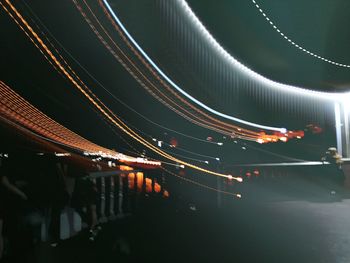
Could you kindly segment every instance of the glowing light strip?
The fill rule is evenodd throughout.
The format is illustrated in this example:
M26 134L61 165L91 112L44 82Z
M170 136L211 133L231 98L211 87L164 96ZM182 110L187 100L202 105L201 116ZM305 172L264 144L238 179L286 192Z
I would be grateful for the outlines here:
M229 166L236 167L271 167L296 166L316 166L327 165L330 163L328 162L313 161L310 161L306 162L295 162L277 163L265 163L247 164L239 164L231 165Z
M255 0L252 0L252 2L259 11L269 23L277 33L290 43L292 45L301 51L309 55L326 62L340 67L350 68L350 65L336 62L316 54L304 48L298 44L293 41L278 28L266 14L257 3Z
M227 119L244 124L250 126L263 129L268 130L278 131L283 133L287 132L285 128L280 128L262 125L243 120L223 113L217 111L211 108L193 97L182 89L167 76L154 62L147 54L138 44L130 34L121 22L106 0L102 0L113 17L123 31L129 39L139 51L162 77L170 83L175 89L186 97L193 102L210 112L223 118Z

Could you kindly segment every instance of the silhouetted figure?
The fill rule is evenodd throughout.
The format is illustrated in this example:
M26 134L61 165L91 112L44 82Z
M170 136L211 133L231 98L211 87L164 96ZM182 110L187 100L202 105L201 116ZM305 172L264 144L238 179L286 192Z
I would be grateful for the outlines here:
M8 217L8 212L6 216L6 211L8 211L11 204L8 203L8 198L5 197L6 193L17 196L18 197L22 200L26 200L28 199L26 195L22 191L9 181L8 177L10 176L10 169L4 165L4 161L0 158L0 261L3 256L4 243L3 238L3 230L4 222Z

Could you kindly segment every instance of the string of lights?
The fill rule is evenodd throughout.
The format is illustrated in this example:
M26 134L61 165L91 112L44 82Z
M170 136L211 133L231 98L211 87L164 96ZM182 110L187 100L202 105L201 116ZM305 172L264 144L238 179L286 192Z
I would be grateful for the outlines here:
M293 46L299 50L310 56L314 57L318 59L333 65L346 68L350 68L349 64L340 63L335 61L319 55L307 49L293 41L293 40L280 30L280 28L276 26L276 25L266 13L255 0L251 0L254 5L258 10L273 29L284 39Z

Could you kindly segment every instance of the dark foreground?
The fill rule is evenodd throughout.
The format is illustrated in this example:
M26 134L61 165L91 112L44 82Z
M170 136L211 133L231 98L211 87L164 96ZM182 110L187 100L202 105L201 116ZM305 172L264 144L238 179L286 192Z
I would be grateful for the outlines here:
M123 218L112 221L104 225L95 242L90 242L84 232L68 240L62 241L55 249L46 243L40 243L29 249L18 252L17 257L7 261L48 263L105 262L298 262L350 262L350 200L344 187L337 187L330 181L325 181L320 185L314 184L308 180L286 178L288 179L271 179L269 183L256 183L248 185L245 194L251 197L238 200L222 197L221 206L217 208L217 195L185 185L183 191L193 190L192 194L181 195L181 188L173 191L171 198L165 199L150 195L138 199L136 210Z

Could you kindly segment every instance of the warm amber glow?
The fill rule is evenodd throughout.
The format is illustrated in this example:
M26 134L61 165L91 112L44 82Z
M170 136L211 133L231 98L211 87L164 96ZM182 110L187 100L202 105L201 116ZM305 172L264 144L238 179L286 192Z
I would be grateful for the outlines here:
M124 165L120 165L119 168L121 171L129 171L133 170L133 168L129 166Z
M152 180L148 178L145 179L146 187L146 193L151 193L153 191L152 184Z
M129 189L134 189L135 187L135 174L133 173L129 173L128 176L128 183Z
M166 189L163 194L164 197L167 198L171 195L169 193Z
M159 193L161 192L161 188L160 184L159 184L156 182L155 181L154 188L154 192Z

